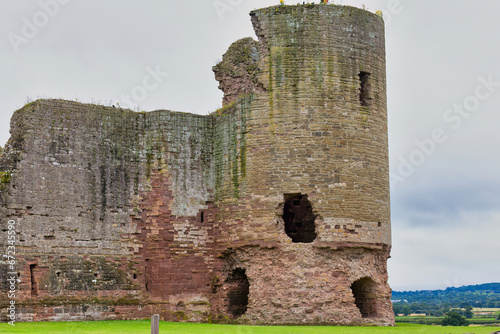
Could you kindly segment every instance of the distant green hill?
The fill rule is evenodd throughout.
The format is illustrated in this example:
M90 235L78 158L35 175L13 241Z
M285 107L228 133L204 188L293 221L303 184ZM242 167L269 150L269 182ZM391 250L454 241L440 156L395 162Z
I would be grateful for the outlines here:
M444 290L397 291L393 291L392 296L395 313L402 313L405 308L405 312L418 313L439 314L451 308L479 307L486 308L500 308L500 283L486 283L488 284L473 285L458 287L451 287Z

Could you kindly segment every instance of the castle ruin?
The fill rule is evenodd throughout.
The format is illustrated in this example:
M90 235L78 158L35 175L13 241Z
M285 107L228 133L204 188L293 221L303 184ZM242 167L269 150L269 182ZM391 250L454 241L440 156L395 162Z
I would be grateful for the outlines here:
M250 13L258 41L249 38L234 42L214 71L224 93L224 108L206 116L168 111L140 112L60 100L37 100L16 111L11 120L11 137L0 157L0 250L7 255L9 222L15 222L18 320L26 321L53 321L145 318L157 313L163 320L255 324L285 324L394 325L386 265L391 245L384 24L379 16L354 7L318 4L263 8ZM8 262L0 262L0 314L6 322Z

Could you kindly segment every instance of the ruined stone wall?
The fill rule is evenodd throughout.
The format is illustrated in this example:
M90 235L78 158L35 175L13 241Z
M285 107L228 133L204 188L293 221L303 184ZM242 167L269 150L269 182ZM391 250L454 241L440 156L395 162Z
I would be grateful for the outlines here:
M66 298L63 304L101 304L120 305L169 302L169 298L189 291L190 295L183 303L194 299L207 305L206 286L210 264L207 250L212 242L209 225L200 223L200 213L209 208L213 186L212 147L208 141L212 132L211 119L202 116L163 111L144 113L56 100L35 102L16 112L12 120L12 135L1 161L3 173L10 178L2 187L2 230L6 230L8 219L15 219L18 233L17 252L17 270L20 281L20 304L41 304L58 305L58 298ZM1 233L0 244L5 248L7 234ZM129 317L131 314L118 314L117 317ZM71 311L65 316L75 318ZM205 223L211 217L207 213Z

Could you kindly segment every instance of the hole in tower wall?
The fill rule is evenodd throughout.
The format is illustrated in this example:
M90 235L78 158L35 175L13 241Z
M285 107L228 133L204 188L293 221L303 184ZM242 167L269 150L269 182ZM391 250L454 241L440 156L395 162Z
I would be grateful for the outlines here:
M283 213L282 217L285 223L285 232L292 240L292 242L299 243L308 243L312 242L316 239L315 224L315 219L316 217L313 212L312 206L306 195L298 194L285 194L285 200Z
M246 273L245 269L238 268L233 270L227 279L228 293L228 314L232 316L233 318L237 318L246 313L248 304L249 292L249 282Z
M355 299L355 303L361 314L363 318L376 317L378 316L377 304L376 293L376 284L370 277L366 277L360 279L356 281L351 285L351 289Z
M360 84L360 93L359 95L361 106L367 106L371 105L372 99L370 73L366 72L361 72L357 75L359 76Z

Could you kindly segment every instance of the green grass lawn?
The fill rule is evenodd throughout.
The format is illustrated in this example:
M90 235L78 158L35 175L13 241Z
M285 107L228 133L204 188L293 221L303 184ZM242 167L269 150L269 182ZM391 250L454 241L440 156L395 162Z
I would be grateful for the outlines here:
M183 333L194 334L270 334L333 334L396 333L461 334L465 333L488 334L500 330L500 327L448 327L407 324L399 324L395 327L305 327L301 326L291 327L283 327L279 326L273 327L216 325L160 322L160 333L171 334ZM31 323L18 323L13 327L4 323L0 323L0 333L13 333L60 334L108 334L112 333L121 334L150 334L150 320L141 321L111 321L89 322L59 322Z

